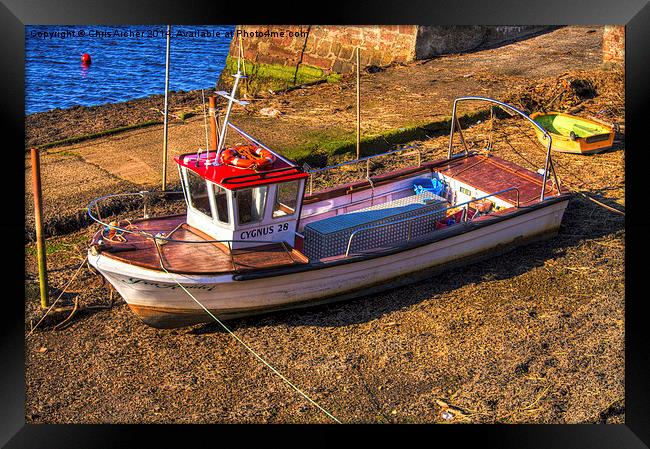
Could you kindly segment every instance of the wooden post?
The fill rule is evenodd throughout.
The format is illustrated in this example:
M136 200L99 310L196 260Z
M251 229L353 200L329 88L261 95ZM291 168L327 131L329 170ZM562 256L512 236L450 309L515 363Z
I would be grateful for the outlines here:
M358 46L356 49L356 111L357 115L356 140L356 156L358 160L360 157L360 49Z
M171 26L169 24L167 27L166 54L165 88L164 107L164 129L163 152L162 185L162 190L166 191L167 173L167 158L168 136L168 102L169 80L170 45Z
M216 115L216 96L208 96L209 104L209 109L208 113L210 126L210 150L216 150L218 145Z
M46 257L46 251L43 233L42 220L42 197L40 167L40 155L38 149L32 148L31 153L34 205L34 213L36 237L40 293L41 307L46 309L49 305L49 300Z

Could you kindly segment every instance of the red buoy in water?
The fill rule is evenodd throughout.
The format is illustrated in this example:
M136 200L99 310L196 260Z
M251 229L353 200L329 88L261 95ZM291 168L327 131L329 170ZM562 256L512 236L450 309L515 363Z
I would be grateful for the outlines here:
M82 64L86 65L90 65L91 63L91 57L88 53L84 53L81 57L81 60Z

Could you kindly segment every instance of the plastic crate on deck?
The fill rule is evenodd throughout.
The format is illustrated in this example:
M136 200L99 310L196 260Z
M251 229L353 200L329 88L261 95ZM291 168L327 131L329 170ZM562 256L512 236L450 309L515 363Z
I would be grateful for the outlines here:
M401 220L426 214L426 216L404 222L387 225L357 233L353 239L350 249L351 253L392 245L407 241L408 235L409 221L411 228L411 239L427 234L435 230L435 221L444 217L444 211L449 205L445 199L431 192L424 191L418 194L317 221L306 225L304 229L304 254L311 260L316 260L345 253L350 236L357 230L382 224L396 222Z

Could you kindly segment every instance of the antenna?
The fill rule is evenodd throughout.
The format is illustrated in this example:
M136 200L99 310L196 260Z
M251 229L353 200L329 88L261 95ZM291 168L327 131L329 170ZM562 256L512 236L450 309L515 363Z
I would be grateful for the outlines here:
M241 61L243 54L241 35L239 37L239 51L237 65L237 72L233 76L235 79L230 95L225 91L218 91L217 94L224 98L228 99L228 103L227 108L219 138L215 159L213 165L219 165L219 156L225 144L225 139L230 115L233 103L235 103L244 106L250 103L234 98L241 78L246 78L241 73Z

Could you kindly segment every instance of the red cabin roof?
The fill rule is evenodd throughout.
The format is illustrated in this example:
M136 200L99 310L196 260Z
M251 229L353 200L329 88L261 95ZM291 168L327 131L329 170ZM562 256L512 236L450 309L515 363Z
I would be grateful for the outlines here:
M195 172L203 178L221 186L229 190L235 190L282 182L290 181L309 177L309 174L304 172L300 167L292 166L286 162L278 158L275 161L272 166L264 170L257 171L250 169L245 169L227 165L206 165L206 160L214 161L215 157L215 152L209 152L200 154L198 166L197 165L196 153L190 153L181 155L174 158L177 164Z

